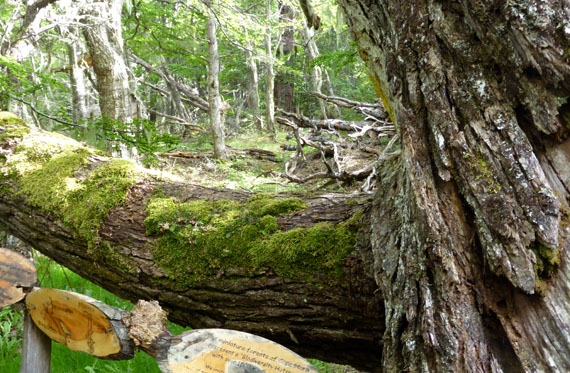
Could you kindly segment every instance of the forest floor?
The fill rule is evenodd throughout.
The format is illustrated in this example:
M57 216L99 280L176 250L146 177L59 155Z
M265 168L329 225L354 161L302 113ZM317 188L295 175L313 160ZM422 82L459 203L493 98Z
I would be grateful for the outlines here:
M291 193L304 191L335 192L344 192L348 193L358 191L363 181L345 182L336 181L329 178L317 178L301 183L290 180L283 176L286 162L293 163L296 151L281 150L281 145L295 145L294 140L286 140L286 133L279 133L276 142L264 136L252 135L230 138L227 142L229 157L228 161L217 161L212 156L212 145L198 137L182 144L176 151L185 156L161 156L154 168L173 174L188 182L222 188L236 189L251 192L274 193L287 192ZM293 171L289 170L292 176L302 179L328 170L321 158L320 152L316 148L304 147L304 160L296 162L296 166ZM375 161L375 155L355 149L342 149L339 153L338 161L343 170L354 171L361 169ZM251 149L263 150L274 154L258 154Z

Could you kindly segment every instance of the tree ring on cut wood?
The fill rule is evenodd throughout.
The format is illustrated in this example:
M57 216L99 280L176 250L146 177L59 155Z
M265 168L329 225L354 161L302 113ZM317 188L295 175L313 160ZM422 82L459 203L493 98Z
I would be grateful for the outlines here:
M229 372L236 373L249 372L253 373L264 372L296 373L307 372L316 372L315 368L307 361L292 351L276 343L261 337L247 333L237 331L220 329L199 329L186 332L173 338L167 354L167 362L159 361L159 365L163 371L178 373L187 372L210 373Z
M25 294L22 287L33 287L37 279L37 274L36 269L33 263L22 255L8 249L0 248L0 308L13 304L24 298Z
M26 297L26 306L35 324L54 341L64 344L72 350L85 352L99 358L120 360L133 358L134 354L134 346L121 322L122 317L125 312L83 295L62 290L45 288L35 290Z

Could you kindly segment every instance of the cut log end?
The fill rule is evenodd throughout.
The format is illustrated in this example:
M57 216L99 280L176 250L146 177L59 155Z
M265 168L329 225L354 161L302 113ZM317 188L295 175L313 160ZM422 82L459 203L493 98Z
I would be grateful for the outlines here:
M169 333L167 323L167 312L162 309L157 301L149 301L139 300L132 311L127 314L124 319L125 324L130 328L129 336L134 342L136 346L140 346L149 353L149 351L159 338L166 333Z
M99 358L118 360L131 359L134 355L134 346L121 322L124 311L114 308L96 300L83 295L56 289L37 289L29 294L26 298L26 305L32 319L39 328L54 341L61 343L74 350L85 352Z

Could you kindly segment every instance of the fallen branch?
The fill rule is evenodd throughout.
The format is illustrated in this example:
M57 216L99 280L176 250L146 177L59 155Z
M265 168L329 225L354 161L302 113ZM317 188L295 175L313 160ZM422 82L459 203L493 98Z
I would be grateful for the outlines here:
M395 133L395 127L384 120L367 120L354 122L336 119L316 120L311 119L303 115L281 111L282 116L278 116L275 118L278 123L293 128L306 128L332 130L339 130L357 132L359 136L363 136L369 131L373 131L380 135L388 136Z
M373 104L360 102L349 100L345 98L333 96L327 96L321 93L317 92L311 92L314 96L332 103L340 107L348 108L354 111L376 119L377 120L388 120L389 116L383 106L383 105L375 103Z
M204 130L196 124L189 123L183 119L178 117L166 114L155 110L150 109L146 109L151 113L153 113L159 116L176 121L178 125L183 125L188 127L192 130L200 132Z
M234 156L238 154L247 154L256 158L268 160L274 162L279 162L277 155L273 152L267 150L254 148L247 148L243 149L228 147L228 151L230 156ZM208 158L213 158L213 152L168 152L166 153L153 153L157 156L162 157L185 158L189 159Z

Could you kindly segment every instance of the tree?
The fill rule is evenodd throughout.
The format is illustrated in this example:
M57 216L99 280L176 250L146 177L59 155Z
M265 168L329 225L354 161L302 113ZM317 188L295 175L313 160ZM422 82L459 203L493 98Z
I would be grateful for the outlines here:
M529 0L499 4L475 2L446 3L340 0L360 53L367 64L376 90L398 129L402 156L384 162L378 171L378 189L373 202L364 208L355 250L330 263L332 267L302 267L313 260L290 262L294 255L284 241L267 255L233 257L223 249L257 241L239 229L240 241L232 241L238 223L259 233L251 224L280 238L273 222L286 233L297 233L287 223L309 218L309 226L346 204L325 204L319 207L261 215L247 214L256 199L233 191L223 195L206 188L155 182L142 178L135 184L133 174L118 164L76 151L54 158L52 166L38 164L54 157L32 152L28 167L10 166L22 132L2 124L2 184L0 188L0 226L99 284L127 298L157 298L171 311L170 318L196 326L220 326L258 333L292 347L303 355L343 361L366 370L408 371L570 371L570 339L566 326L570 318L568 210L570 183L568 142L570 74L567 33L568 17L560 2L548 1L537 4ZM44 202L48 184L39 177L55 169L66 172L54 186L55 201ZM144 209L145 200L157 186L167 196ZM303 249L308 244L306 231L292 246ZM193 253L206 253L198 263L189 261ZM195 250L175 251L177 242ZM79 210L65 202L85 201ZM315 250L320 264L329 263L320 256L326 251ZM226 201L244 201L243 210ZM336 269L342 275L336 283L331 280ZM227 225L212 226L209 222L215 218ZM214 246L203 240L206 236L217 239ZM247 248L260 255L258 243ZM185 211L201 217L190 220ZM110 179L110 190L100 179ZM215 202L187 203L196 199Z
M245 54L248 67L248 105L252 112L256 129L260 133L263 129L264 125L259 106L259 92L258 85L259 85L257 69L257 62L254 57L253 52L253 45L250 38L247 33L247 30L244 25L244 33L246 37L246 43Z
M132 99L129 87L129 78L124 56L121 22L121 15L123 0L106 0L91 3L85 6L85 25L83 31L90 54L97 80L96 88L99 94L99 103L102 115L106 116L110 119L125 123L131 122L136 111L132 109Z
M212 10L208 8L207 33L209 46L208 85L208 96L210 123L214 146L214 156L219 159L223 159L227 158L224 135L222 106L222 102L219 91L219 63L218 45L216 33L216 21ZM211 5L209 0L203 3L208 7Z
M285 25L280 37L279 47L276 56L287 61L284 65L291 65L291 55L295 48L295 40L294 36L295 32L292 22L297 15L294 8L290 4L283 2L278 2L279 6L279 19L281 23ZM280 72L276 74L274 82L274 97L277 108L290 112L294 112L294 84L291 72Z
M268 24L265 31L264 40L264 44L266 57L265 61L266 73L266 95L265 99L266 103L266 114L267 130L270 136L275 139L276 138L275 131L275 113L274 90L275 75L273 67L273 61L274 55L272 47L272 37L270 24L271 20L271 1L267 1L265 10L266 20Z
M386 316L382 358L385 371L562 371L570 369L569 335L563 331L569 318L567 269L568 251L568 156L567 146L570 81L569 40L563 25L568 25L569 17L559 2L484 3L473 1L452 3L340 0L341 5L377 91L400 132L403 166L402 174L384 179L371 214L375 276L384 300Z

